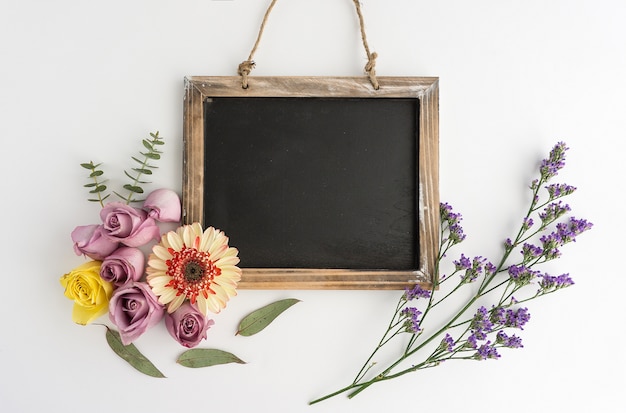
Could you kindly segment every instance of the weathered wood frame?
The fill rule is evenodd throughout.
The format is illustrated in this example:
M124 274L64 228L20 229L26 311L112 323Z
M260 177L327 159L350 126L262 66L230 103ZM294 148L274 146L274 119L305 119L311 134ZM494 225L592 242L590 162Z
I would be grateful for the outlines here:
M203 105L206 99L218 97L280 97L413 98L419 100L419 160L418 206L419 212L419 268L408 271L388 271L316 269L266 269L244 268L239 288L254 289L403 289L412 284L419 283L427 287L432 285L439 242L439 189L438 173L439 147L438 112L439 101L438 78L426 77L378 77L380 88L375 90L367 77L250 77L248 89L242 88L241 77L213 77L195 76L185 78L183 173L183 223L202 222L204 215L204 110Z

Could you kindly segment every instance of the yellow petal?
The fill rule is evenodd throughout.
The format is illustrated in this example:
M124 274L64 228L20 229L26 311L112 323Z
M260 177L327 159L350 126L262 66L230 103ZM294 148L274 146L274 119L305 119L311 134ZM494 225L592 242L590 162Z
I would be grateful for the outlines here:
M86 325L90 323L97 318L103 315L108 311L108 307L107 303L98 307L87 308L75 303L73 307L72 318L74 322L82 325Z

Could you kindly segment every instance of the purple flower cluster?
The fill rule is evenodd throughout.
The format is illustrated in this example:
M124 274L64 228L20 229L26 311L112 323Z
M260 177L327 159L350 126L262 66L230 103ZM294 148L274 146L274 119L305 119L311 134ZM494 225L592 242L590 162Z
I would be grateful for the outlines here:
M546 186L545 188L548 192L551 200L561 197L569 195L575 192L577 188L573 186L567 184L561 183L563 184L551 184Z
M472 336L479 340L484 340L487 336L487 334L491 332L494 326L489 313L487 309L482 305L477 311L474 316L470 324L470 328L472 331Z
M559 170L565 166L565 152L569 149L564 142L558 142L553 148L550 153L548 158L543 160L540 167L540 171L542 180L546 181L558 174Z
M568 287L574 284L574 282L571 278L568 273L557 276L551 276L547 274L541 275L542 280L539 282L540 290L545 293L559 289Z
M419 316L423 313L414 307L405 307L401 312L401 318L405 318L404 325L405 331L413 334L417 333L421 330L420 327L420 323Z
M577 219L571 216L568 222L556 224L556 230L549 234L541 237L540 240L542 243L544 251L544 256L548 259L558 258L561 254L559 248L567 243L575 241L576 237L582 233L592 228L593 224L583 219Z
M490 320L494 328L510 327L522 329L525 324L529 321L530 315L527 308L510 309L506 309L500 306L492 309L490 313Z
M531 228L534 224L534 220L533 219L529 217L525 217L523 220L522 226L524 231L526 231Z
M495 359L500 357L497 351L497 347L521 348L522 344L521 338L514 335L509 337L503 330L505 328L516 328L523 329L523 326L529 321L530 317L527 308L511 309L507 309L500 306L492 308L489 312L483 305L476 312L470 323L470 328L471 332L466 341L465 347L477 350L473 357L478 360ZM489 334L497 331L495 342L487 340Z
M505 320L503 324L506 327L511 327L518 328L523 330L524 325L530 320L530 314L527 308L518 308L517 310L507 309L505 315Z
M481 345L477 350L474 356L474 358L478 360L495 359L500 358L500 356L495 345L490 342L492 341L488 341Z
M508 273L511 279L516 285L521 286L527 285L534 279L541 274L539 271L533 270L523 265L511 265L508 269Z
M521 338L514 335L509 336L502 330L497 333L496 339L496 343L509 348L521 348L523 347Z
M446 335L442 340L440 344L439 349L447 352L452 352L454 348L454 344L455 344L454 340L450 334L446 334Z
M414 299L423 298L430 298L431 294L430 290L423 289L419 284L417 284L411 288L407 288L405 291L404 298L406 301L410 301Z
M475 256L472 261L462 253L459 260L453 262L457 271L465 271L461 276L463 283L469 283L475 281L484 270L486 275L494 274L496 268L494 265L481 256Z
M561 200L557 202L553 202L546 206L543 212L539 213L539 216L545 226L546 225L556 220L571 210L568 204L563 204Z
M525 264L530 262L539 258L543 255L544 250L540 247L529 243L525 243L520 251L523 256L523 263Z
M557 231L557 235L560 240L562 245L569 242L575 241L575 238L580 234L592 228L593 224L584 219L577 219L574 217L570 217L569 221L565 223L560 223L556 225Z
M444 242L449 242L453 245L462 242L466 237L460 224L462 217L460 213L454 213L452 207L447 203L440 203L440 212L442 229L447 227L448 233L448 238L441 241Z

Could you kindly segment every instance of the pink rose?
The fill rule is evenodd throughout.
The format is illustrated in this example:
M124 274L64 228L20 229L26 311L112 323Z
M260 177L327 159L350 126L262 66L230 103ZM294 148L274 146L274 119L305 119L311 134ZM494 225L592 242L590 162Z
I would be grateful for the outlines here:
M153 218L147 218L147 213L144 211L119 202L111 202L104 206L100 212L100 216L103 222L103 233L110 240L118 242L130 247L138 247L147 244L150 240L160 240L160 231Z
M113 241L104 235L102 225L88 225L84 226L78 226L72 231L71 236L73 242L76 255L84 254L94 260L101 261L118 247L118 242Z
M151 289L146 283L136 282L131 282L115 290L109 304L109 315L110 319L117 327L119 331L122 343L126 345L130 344L151 327L155 325L162 319L164 312L163 306L159 304L158 299Z
M177 193L168 189L157 189L149 194L145 201L144 200L143 208L148 211L148 216L160 222L176 222L180 221L181 215L181 202Z
M104 259L101 266L100 273L101 278L114 284L119 287L130 281L139 281L144 272L145 264L145 256L143 252L137 248L123 246L118 248Z
M206 339L209 327L213 325L214 321L205 317L197 308L188 302L187 301L171 314L165 314L165 324L170 335L182 345L189 348L197 346L201 340Z

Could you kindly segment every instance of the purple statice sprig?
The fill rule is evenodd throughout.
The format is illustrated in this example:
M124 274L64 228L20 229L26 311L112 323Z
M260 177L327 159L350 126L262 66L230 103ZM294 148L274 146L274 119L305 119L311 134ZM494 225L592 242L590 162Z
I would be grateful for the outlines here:
M408 289L401 296L385 333L353 381L345 387L311 402L316 403L346 392L350 399L377 382L390 380L415 371L440 365L444 361L455 359L477 360L500 359L500 350L523 348L522 339L509 330L523 330L531 318L528 309L521 304L572 286L574 282L568 273L552 276L539 270L537 266L561 256L563 246L576 240L579 235L591 229L594 225L587 220L568 217L572 208L561 200L578 190L572 185L550 182L565 167L565 154L569 149L564 142L558 142L538 167L539 177L530 183L531 194L529 206L516 235L506 239L501 256L495 265L481 255L474 256L463 254L451 263L455 277L441 275L441 267L450 249L467 239L460 222L464 218L447 203L440 203L440 224L439 249L434 268L434 277L429 289L419 285ZM464 291L462 304L442 322L438 317L434 329L428 318L435 310L444 310L437 306L460 291ZM397 359L385 365L378 364L373 360L380 350L396 340L401 341L401 350ZM378 371L372 374L374 365Z

